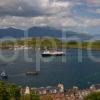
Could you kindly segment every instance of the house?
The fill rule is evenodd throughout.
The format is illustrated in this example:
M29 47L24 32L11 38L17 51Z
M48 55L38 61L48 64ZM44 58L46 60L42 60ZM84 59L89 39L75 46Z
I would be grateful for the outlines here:
M28 94L30 94L30 88L27 86L25 90L25 95Z

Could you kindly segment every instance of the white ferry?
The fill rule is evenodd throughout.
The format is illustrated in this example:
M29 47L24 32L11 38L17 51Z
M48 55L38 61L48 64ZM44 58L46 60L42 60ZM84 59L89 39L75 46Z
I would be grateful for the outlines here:
M44 51L41 55L43 56L41 57L45 57L54 56L61 56L65 55L65 53L61 51Z

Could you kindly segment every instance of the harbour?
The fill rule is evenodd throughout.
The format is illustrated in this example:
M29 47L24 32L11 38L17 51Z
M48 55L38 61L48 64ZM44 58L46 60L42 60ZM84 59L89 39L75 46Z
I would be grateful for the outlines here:
M29 57L32 58L32 62L26 62L23 55L25 55L24 54L23 50L20 50L19 53L18 57L12 62L8 63L4 62L0 59L0 71L5 70L9 76L7 82L15 83L22 86L27 86L27 85L39 87L44 86L44 87L49 85L52 86L53 86L59 83L63 83L65 86L65 87L69 88L73 86L73 85L78 86L81 88L84 88L89 86L92 84L100 83L100 74L99 72L100 68L98 63L96 62L94 62L88 57L87 52L86 50L83 50L83 54L82 59L83 59L81 63L78 62L77 51L77 49L70 49L66 52L66 56L55 56L51 59L52 58L45 58L41 56L40 59L41 60L40 65L40 70L39 74L31 77L26 75L25 73L29 70L31 70L31 71L36 69L36 52L32 49L30 49L29 52ZM4 50L3 53L4 53L6 57L8 57L12 55L12 52L8 50ZM98 51L93 51L93 55L94 53L95 57L99 57L100 56L100 52ZM65 57L66 57L66 62L62 62L62 58Z

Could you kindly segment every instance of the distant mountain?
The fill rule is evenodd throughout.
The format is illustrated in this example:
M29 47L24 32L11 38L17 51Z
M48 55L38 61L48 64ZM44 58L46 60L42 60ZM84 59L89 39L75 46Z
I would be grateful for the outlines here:
M28 32L28 36L31 37L45 37L43 36L50 37L61 38L62 36L62 31L54 28L48 27L33 27L29 29ZM16 38L23 38L24 36L24 30L14 28L10 27L9 28L1 29L0 30L0 38L7 37L5 36L10 36ZM87 34L83 33L79 33L71 31L66 31L66 37L68 38L69 37L73 37L71 38L75 37L80 38L82 40L86 40L90 38L91 36Z
M0 38L11 36L11 37L18 38L24 37L24 31L22 30L10 27L8 28L0 29Z
M36 37L40 36L41 37L46 36L57 37L61 38L62 37L62 33L63 33L61 30L49 27L33 27L29 29L29 36L35 36ZM74 36L72 37L76 36L82 38L89 38L90 36L90 35L83 33L79 33L72 31L67 31L65 32L66 36L66 37L70 37Z

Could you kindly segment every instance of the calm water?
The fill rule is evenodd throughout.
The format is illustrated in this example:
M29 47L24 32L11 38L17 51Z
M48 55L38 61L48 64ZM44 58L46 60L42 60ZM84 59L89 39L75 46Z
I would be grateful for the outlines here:
M47 59L41 58L41 70L38 76L36 76L30 77L25 75L25 72L31 70L35 69L36 66L35 53L33 50L29 50L29 54L30 56L33 60L33 62L26 62L24 59L23 55L23 51L20 51L20 53L16 60L12 62L8 63L6 63L0 59L0 71L4 70L8 73L9 77L8 81L11 82L17 83L18 84L24 86L28 85L29 86L39 87L44 86L55 86L59 83L63 83L67 89L75 85L80 87L81 88L85 88L91 85L92 84L100 83L100 63L96 62L93 62L88 56L87 51L83 50L83 55L82 59L83 59L81 63L78 63L77 56L77 50L75 49L69 49L71 50L67 50L67 54L66 55L67 61L66 63L62 63L61 58L63 57L55 57L52 61L48 61L48 57ZM8 56L8 60L11 55L12 55L12 51L4 50L3 53L7 59ZM93 55L96 57L100 58L100 51L93 51Z

